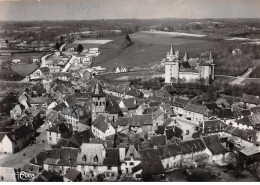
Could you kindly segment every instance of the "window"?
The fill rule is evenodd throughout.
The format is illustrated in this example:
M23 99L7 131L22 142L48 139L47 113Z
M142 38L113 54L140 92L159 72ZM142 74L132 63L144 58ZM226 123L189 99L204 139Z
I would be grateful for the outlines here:
M101 107L101 103L100 101L100 105Z
M98 157L97 154L94 158L94 162L98 162Z
M133 166L135 164L132 162L130 162L130 166Z
M190 131L189 133L189 130L186 130L186 135L189 135Z
M112 168L113 167L109 166L108 165L107 170L112 170Z
M98 106L98 102L96 102L96 106Z
M51 135L51 132L49 132L49 135Z
M52 139L52 137L49 137L50 142Z

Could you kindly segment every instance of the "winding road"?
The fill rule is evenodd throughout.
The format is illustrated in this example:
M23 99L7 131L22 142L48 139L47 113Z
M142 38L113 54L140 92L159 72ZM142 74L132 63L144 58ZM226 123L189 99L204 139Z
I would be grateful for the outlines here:
M232 85L240 85L245 79L249 77L250 73L251 74L255 67L253 68L248 68L248 69L245 73L240 76L236 77L238 78L233 81L229 83Z

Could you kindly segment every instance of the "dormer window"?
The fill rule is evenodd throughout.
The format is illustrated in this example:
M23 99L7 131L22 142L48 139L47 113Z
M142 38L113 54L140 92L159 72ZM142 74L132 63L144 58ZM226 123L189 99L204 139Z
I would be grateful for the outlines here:
M86 161L87 159L87 158L85 154L82 158L82 161Z
M94 158L94 162L98 162L98 157L97 154Z

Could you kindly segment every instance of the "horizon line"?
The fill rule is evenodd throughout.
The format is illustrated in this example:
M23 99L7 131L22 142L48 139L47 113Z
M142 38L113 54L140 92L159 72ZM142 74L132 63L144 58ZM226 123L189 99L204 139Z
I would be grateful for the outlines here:
M221 20L230 19L260 19L260 18L256 17L249 18L244 17L228 18L209 18L211 17L205 18L172 18L167 17L163 18L128 18L108 19L102 18L104 19L65 19L49 20L45 19L31 20L0 20L0 22L26 22L43 21L47 21L51 22L58 21L97 21L114 20L152 20L169 19L179 19L194 20L198 20L215 19Z

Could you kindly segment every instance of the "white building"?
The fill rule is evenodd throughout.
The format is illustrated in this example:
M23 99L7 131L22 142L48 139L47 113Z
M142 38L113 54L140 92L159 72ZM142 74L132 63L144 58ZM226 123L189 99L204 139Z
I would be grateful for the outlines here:
M115 134L115 128L110 124L112 123L107 122L107 120L105 116L101 115L99 115L92 123L92 132L95 136L95 137L105 140L106 137L110 136Z
M171 47L170 52L167 53L166 59L164 63L165 63L165 83L173 83L177 82L181 80L184 82L194 82L198 80L203 79L207 82L204 83L209 84L210 80L214 79L214 68L213 59L211 53L208 59L201 59L197 61L195 67L193 64L189 63L189 59L187 54L186 51L183 60L180 60L180 54L178 50L174 52L172 46Z

